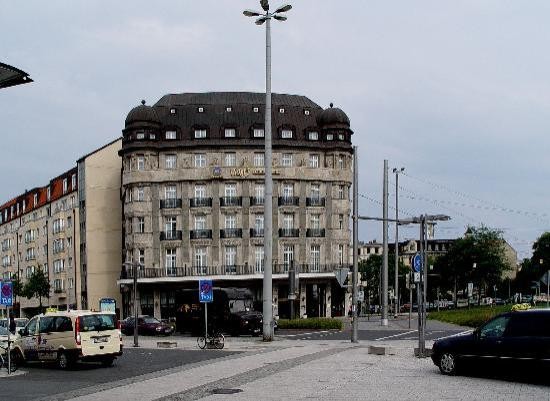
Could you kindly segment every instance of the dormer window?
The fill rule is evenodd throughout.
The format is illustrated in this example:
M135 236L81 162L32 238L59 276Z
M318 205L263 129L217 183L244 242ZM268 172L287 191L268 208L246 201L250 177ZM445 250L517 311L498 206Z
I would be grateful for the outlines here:
M72 174L71 181L71 186L72 190L76 189L76 174Z
M334 138L333 134L326 134L326 140L328 141L332 141Z
M309 116L310 114L310 110L306 109L304 109L304 115Z
M289 129L283 129L281 132L281 138L284 139L292 139L293 137L293 131Z
M63 194L67 193L68 187L68 181L66 177L64 180L63 178Z
M224 137L227 138L235 138L236 136L236 129L234 128L225 128L224 131Z
M254 128L253 133L253 137L256 138L263 138L265 136L264 129L262 128Z
M308 139L312 141L317 141L319 138L318 132L316 131L312 131L308 133Z
M156 138L156 134L152 133L150 134L149 135L149 139L151 140L155 140Z
M342 141L345 140L345 135L343 134L338 134L338 139Z
M165 132L165 139L169 140L173 140L177 139L177 134L175 130L169 130Z
M198 107L197 111L200 113L203 113L204 112L204 108L202 107Z
M283 108L279 108L279 113L284 114L285 113L285 109Z
M232 107L231 106L227 106L226 108L226 112L231 112L232 111Z
M145 136L144 132L140 132L136 133L136 139L138 140L142 140L146 137Z
M34 198L33 200L34 206L35 208L38 204L38 194L34 194Z
M49 202L51 198L51 189L49 186L47 189L47 201Z
M197 139L203 139L207 137L207 134L206 129L195 129L194 132L194 138Z
M170 114L176 114L176 109L175 108L171 108L170 110Z
M254 113L258 113L259 112L259 108L257 107L253 107L253 111Z

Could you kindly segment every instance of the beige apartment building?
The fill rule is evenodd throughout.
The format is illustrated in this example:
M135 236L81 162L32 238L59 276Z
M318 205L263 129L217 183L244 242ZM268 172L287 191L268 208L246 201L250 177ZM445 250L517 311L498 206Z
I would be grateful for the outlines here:
M120 303L120 295L116 283L120 268L121 230L120 183L120 161L118 154L121 144L119 139L83 157L77 162L77 166L53 179L45 186L29 190L0 206L0 255L2 263L2 281L17 278L24 284L36 269L41 269L49 279L51 287L49 296L41 301L44 306L62 309L89 308L99 308L99 298L113 298ZM16 308L24 316L31 316L38 312L39 301L18 296ZM93 200L93 206L86 207L86 199Z
M262 299L264 216L264 122L265 94L254 93L218 92L166 95L153 106L141 105L131 110L126 119L121 152L123 172L122 179L124 259L142 265L138 272L138 295L140 311L164 318L174 317L182 303L182 290L197 289L199 278L212 278L215 287L238 287L251 289L257 301ZM300 317L343 315L350 298L335 280L335 269L349 266L350 223L350 193L353 159L349 119L342 110L331 106L325 110L304 96L273 94L273 178L274 182L273 213L273 300L275 316L288 317L290 306L288 272L291 266L296 269L299 283L295 309ZM123 269L119 282L124 296L125 315L132 310L132 269Z

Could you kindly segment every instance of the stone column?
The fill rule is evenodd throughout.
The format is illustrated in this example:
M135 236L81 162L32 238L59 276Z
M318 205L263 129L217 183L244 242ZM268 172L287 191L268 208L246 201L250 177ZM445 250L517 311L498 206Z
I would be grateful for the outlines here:
M329 281L326 285L325 290L325 316L328 317L332 317L331 298L331 284Z
M273 285L272 291L273 295L272 294L273 306L273 317L277 319L279 314L278 311L278 303L279 299L278 292L279 292L278 285Z
M160 291L156 290L155 289L153 293L154 299L154 317L160 320L161 318L160 299Z
M300 304L300 310L299 315L300 313L300 318L306 318L307 316L306 302L307 302L306 288L305 284L300 283L300 290L299 294Z

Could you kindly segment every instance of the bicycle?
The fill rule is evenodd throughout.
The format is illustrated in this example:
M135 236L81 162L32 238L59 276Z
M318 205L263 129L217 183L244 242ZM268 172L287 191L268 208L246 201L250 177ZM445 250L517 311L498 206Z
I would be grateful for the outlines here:
M15 352L13 349L11 351L9 367L8 364L8 349L11 348L11 344L14 342L10 340L8 345L6 347L0 346L1 351L3 352L0 352L0 368L4 367L8 370L8 374L11 373L15 372L17 369L17 365L16 361Z
M197 338L197 344L200 349L206 349L204 348L215 349L224 349L224 343L225 337L220 332L216 332L211 335L209 335L206 339L204 335Z

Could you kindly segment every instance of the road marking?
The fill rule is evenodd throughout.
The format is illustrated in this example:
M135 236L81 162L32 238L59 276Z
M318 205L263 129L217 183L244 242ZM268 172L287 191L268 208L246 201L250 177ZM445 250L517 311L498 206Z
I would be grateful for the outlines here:
M457 333L447 336L439 337L432 340L435 341L445 338L458 336L472 332L472 330L469 330L465 331Z
M287 338L296 337L301 336L299 337L312 335L319 334L333 334L339 331L334 331L326 330L324 331L319 331L307 333L291 334L276 335L278 336L276 337L282 337Z
M414 330L410 331L393 335L379 338L375 339L374 340L374 341L378 341L387 339L397 337L404 335L411 334L417 332L417 330Z

